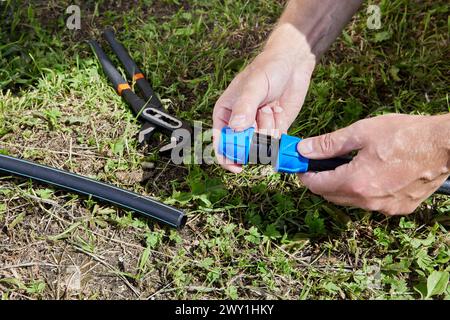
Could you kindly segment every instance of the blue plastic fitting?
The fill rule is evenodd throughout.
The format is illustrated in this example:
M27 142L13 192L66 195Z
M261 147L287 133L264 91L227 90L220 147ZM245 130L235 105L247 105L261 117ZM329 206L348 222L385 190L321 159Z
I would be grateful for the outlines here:
M232 161L237 164L247 164L248 162L251 143L255 129L252 127L243 131L238 132L233 130L229 127L224 127L221 132L220 142L219 147L219 153Z
M219 145L219 153L237 164L247 164L249 160L249 155L253 136L255 129L252 127L243 131L237 132L228 127L224 127L222 130ZM297 149L297 145L301 140L300 138L283 134L281 137L278 150L277 160L275 165L275 169L277 172L290 173L302 173L308 171L308 159L301 156Z
M278 172L289 173L303 173L308 171L308 166L309 160L301 155L297 150L297 145L302 139L297 137L288 135L286 134L282 134L280 141L278 154L277 159L275 166L275 170Z

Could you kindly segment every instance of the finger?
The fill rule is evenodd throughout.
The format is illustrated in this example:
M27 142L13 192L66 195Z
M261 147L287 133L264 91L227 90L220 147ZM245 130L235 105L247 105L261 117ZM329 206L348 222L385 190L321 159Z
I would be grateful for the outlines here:
M297 117L298 112L292 112L292 110L288 110L286 109L290 107L289 106L288 104L281 106L279 102L278 101L272 105L272 109L274 121L274 126L277 130L277 136L281 136L281 134L286 134L288 129L293 120L289 122L290 116L289 118L288 114L294 114L291 116L295 119L296 115Z
M219 152L219 144L221 133L222 128L227 125L227 121L222 118L221 114L226 114L226 111L217 111L214 119L213 126L213 142L216 158L219 164L225 169L230 171L234 173L240 173L242 170L242 166L234 163L230 160L223 156ZM232 113L229 109L227 113Z
M257 119L258 131L263 130L267 132L271 132L273 128L274 130L275 124L273 110L271 106L272 105L266 105L259 109L257 115Z
M234 78L226 89L221 95L216 102L214 107L213 116L213 121L215 121L217 117L221 117L224 122L228 125L231 114L231 110L233 105L237 99L240 93L240 84L242 76L241 73ZM224 111L228 109L229 113L225 114Z
M338 205L344 206L357 207L361 208L361 206L358 201L358 198L354 197L345 196L339 195L324 195L323 197L328 201Z
M221 132L222 128L229 125L229 121L231 114L231 109L234 102L236 98L239 93L239 82L240 76L238 75L230 84L227 88L222 94L217 101L214 108L213 115L213 144L216 158L219 164L225 169L230 171L234 173L238 173L242 171L242 167L239 165L234 163L230 160L222 156L219 152L219 144Z
M300 142L297 147L299 152L305 157L313 159L326 159L347 154L352 151L362 149L364 142L364 135L363 128L360 126L351 125L351 126L329 133L319 136L305 139Z
M243 83L239 95L232 106L232 112L229 124L231 128L237 131L242 131L252 126L255 121L258 108L261 106L267 97L269 86L267 77L264 71L255 70L242 81Z
M312 192L316 194L323 195L328 195L339 194L351 175L351 168L353 167L350 163L345 165L340 166L334 170L319 172L308 172L303 174L299 174L299 177L304 185Z

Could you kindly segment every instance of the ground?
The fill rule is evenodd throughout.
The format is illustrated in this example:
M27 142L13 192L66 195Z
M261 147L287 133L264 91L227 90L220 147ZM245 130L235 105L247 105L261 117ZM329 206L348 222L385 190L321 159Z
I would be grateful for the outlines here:
M139 125L124 102L116 95L84 40L99 36L105 26L115 26L118 37L131 52L170 112L190 121L201 121L205 128L210 127L214 102L230 81L258 52L284 6L284 1L185 1L181 0L79 1L81 10L81 30L68 30L66 9L73 1L1 1L2 26L0 30L0 152L90 176L171 204L186 211L190 221L182 231L176 231L112 206L20 178L0 175L0 291L2 299L165 299L169 298L294 299L450 299L448 280L450 252L450 198L432 195L413 215L387 218L378 213L336 206L307 191L294 176L276 174L266 167L252 167L237 175L226 172L216 165L175 165L156 153L158 140L148 148L138 146L135 138ZM311 136L331 131L366 117L387 113L434 114L449 112L449 7L446 1L372 1L380 6L382 14L380 30L367 28L367 3L316 68L306 102L290 133L302 136ZM143 169L142 162L153 162L154 169Z

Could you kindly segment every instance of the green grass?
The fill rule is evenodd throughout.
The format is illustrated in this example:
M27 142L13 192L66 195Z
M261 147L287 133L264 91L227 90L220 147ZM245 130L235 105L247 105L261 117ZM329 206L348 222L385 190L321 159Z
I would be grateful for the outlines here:
M21 179L0 176L0 292L3 299L56 298L150 298L155 299L176 298L385 299L450 298L448 279L450 252L450 199L437 196L428 199L415 214L404 218L386 218L380 214L336 206L308 192L294 177L276 174L264 167L247 168L243 174L233 175L214 165L176 166L155 153L158 141L148 149L138 146L135 138L139 125L123 101L115 94L90 50L82 40L99 35L105 25L114 25L118 30L117 35L140 65L169 110L181 117L210 126L213 104L234 76L255 56L283 8L283 1L138 1L111 6L108 1L86 1L82 6L82 30L74 32L65 27L65 9L71 1L50 1L36 6L23 1L10 12L12 1L0 2L1 14L8 17L0 32L0 151L93 177L155 198L187 210L189 222L185 229L178 232L101 203ZM376 2L382 7L382 30L367 30L365 10L361 10L316 69L307 100L299 117L291 129L292 134L311 136L337 129L365 117L391 112L435 114L449 111L449 43L448 6L445 1L425 1L421 3L397 0ZM80 289L73 287L75 265L81 275ZM155 169L142 170L142 162L154 162Z

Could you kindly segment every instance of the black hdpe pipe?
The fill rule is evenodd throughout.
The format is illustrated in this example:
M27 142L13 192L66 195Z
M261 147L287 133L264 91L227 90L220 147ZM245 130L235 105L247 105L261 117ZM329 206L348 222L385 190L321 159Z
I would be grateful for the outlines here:
M310 159L309 162L309 171L314 171L318 172L323 171L333 170L341 165L349 163L353 159L350 157L337 157L335 158L318 160L314 160ZM445 180L443 184L434 192L437 194L450 195L450 178Z
M0 172L2 172L35 180L81 194L91 196L96 199L114 204L123 208L137 213L145 217L155 219L176 228L181 228L186 224L187 218L182 211L149 198L126 190L79 175L65 171L45 166L28 161L0 154Z

